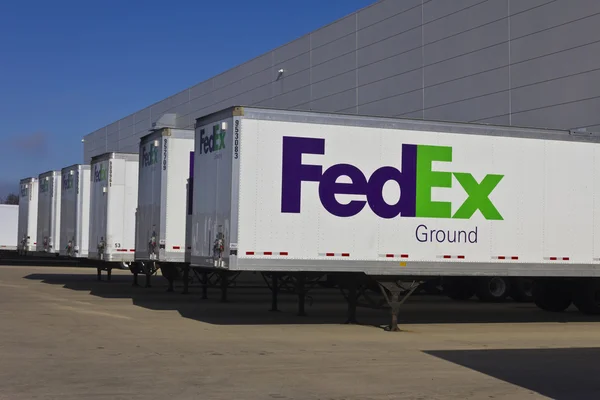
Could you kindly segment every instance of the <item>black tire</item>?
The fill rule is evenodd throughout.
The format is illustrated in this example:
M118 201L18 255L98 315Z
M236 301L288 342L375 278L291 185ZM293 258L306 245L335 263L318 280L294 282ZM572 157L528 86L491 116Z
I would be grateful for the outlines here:
M580 281L577 285L573 297L573 302L580 312L589 315L600 315L600 285L597 279L588 279L590 280Z
M442 284L443 288L443 293L448 297L454 300L461 301L465 301L471 299L475 294L475 288L473 283L471 279L465 278L445 278Z
M564 312L572 303L572 293L571 289L567 283L561 280L547 279L534 280L533 291L534 303L542 310L552 312Z
M486 277L478 279L476 289L476 294L479 300L483 302L490 302L497 303L506 301L507 298L510 292L510 283L509 279L501 277Z
M533 279L529 278L515 278L511 280L510 297L514 300L518 302L533 302Z

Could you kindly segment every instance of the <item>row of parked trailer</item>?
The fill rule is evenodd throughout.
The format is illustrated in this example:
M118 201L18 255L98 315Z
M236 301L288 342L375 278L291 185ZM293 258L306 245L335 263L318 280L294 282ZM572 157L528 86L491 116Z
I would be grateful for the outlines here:
M353 321L356 305L374 305L371 290L379 291L395 318L400 304L423 283L442 278L449 293L456 298L469 298L476 290L493 299L496 291L524 293L526 280L532 282L535 304L548 311L563 311L573 303L584 313L600 313L600 290L596 280L600 273L600 213L596 213L600 196L600 141L597 135L566 131L452 123L240 107L235 107L197 119L194 131L158 125L139 141L139 154L109 153L92 158L90 165L75 165L22 180L19 222L20 249L88 259L96 263L98 271L121 267L148 274L160 267L170 281L182 271L186 291L190 271L201 271L205 288L208 273L216 273L222 288L226 288L237 274L248 271L264 274L273 292L274 307L279 289L287 287L299 295L301 312L307 287L324 278L343 289L349 304L349 319Z

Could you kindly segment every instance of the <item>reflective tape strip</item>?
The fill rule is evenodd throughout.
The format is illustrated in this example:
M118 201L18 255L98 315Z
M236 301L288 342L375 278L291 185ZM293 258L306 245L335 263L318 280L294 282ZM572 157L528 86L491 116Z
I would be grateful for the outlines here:
M283 256L287 256L290 254L287 252L274 252L270 251L260 252L248 251L244 254L251 256L257 255L272 256L276 255Z
M467 258L463 255L440 255L436 258L447 259L458 259L463 260Z
M182 248L179 246L173 246L173 249L175 250L179 250Z
M492 259L499 260L519 260L519 257L517 256L495 256L497 257L492 257Z
M551 261L570 261L570 257L559 257L553 256L551 257L545 257L544 260Z
M409 258L409 255L407 254L398 254L389 253L385 254L380 254L379 257L382 258Z
M324 257L350 257L350 253L319 253L319 256Z

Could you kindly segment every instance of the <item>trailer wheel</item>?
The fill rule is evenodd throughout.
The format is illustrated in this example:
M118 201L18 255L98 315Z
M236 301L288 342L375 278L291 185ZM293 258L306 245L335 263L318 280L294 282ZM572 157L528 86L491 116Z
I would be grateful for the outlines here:
M515 278L511 280L510 297L514 300L518 302L533 302L533 279L529 278Z
M542 310L552 312L563 312L572 304L572 292L565 282L560 280L544 279L539 279L534 281L533 290L534 303Z
M483 302L502 302L506 300L510 292L510 283L508 279L500 277L488 277L484 278L480 278L477 283L476 294L479 300Z
M573 298L573 302L580 312L590 315L600 315L600 285L597 280L591 280L587 281L581 281L577 286Z
M471 299L475 294L475 288L473 283L471 279L465 278L454 277L452 278L444 278L442 283L443 289L443 293L448 297L454 300L461 301L465 301Z

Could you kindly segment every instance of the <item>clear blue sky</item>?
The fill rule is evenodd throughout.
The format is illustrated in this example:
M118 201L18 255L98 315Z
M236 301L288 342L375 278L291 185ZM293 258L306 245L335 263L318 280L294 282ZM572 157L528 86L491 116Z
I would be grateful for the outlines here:
M262 0L246 1L174 0L170 1L140 0L0 0L0 122L0 197L17 190L18 179L83 161L81 137L94 130L322 26L374 2L374 0Z

